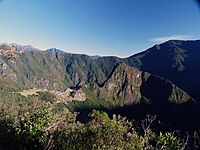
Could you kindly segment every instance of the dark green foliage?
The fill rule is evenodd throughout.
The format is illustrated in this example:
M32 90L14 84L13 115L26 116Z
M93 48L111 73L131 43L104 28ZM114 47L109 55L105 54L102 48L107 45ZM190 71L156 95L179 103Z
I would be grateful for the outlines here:
M84 87L82 87L84 91L87 96L87 100L83 101L84 102L78 101L72 101L68 106L68 107L71 112L79 111L78 112L85 109L85 110L100 109L112 109L114 107L112 103L108 102L103 99L101 99L94 95L94 93L91 93L93 92Z
M189 142L189 146L187 146L191 149L196 150L200 149L200 131L195 131L195 132L191 134L191 139L190 137L188 144Z
M0 104L7 103L5 104L12 105L16 105L18 102L18 104L24 102L28 100L26 97L20 95L18 92L28 88L29 87L23 86L21 85L12 81L8 78L2 77L0 77Z
M51 93L47 91L43 92L36 92L39 94L38 97L39 99L44 101L47 102L53 103L55 101L56 97L56 96Z
M23 149L38 150L49 149L49 147L52 147L52 140L53 132L57 129L59 125L66 123L66 119L67 117L67 121L72 122L74 121L74 116L76 115L73 115L69 112L65 113L63 109L62 114L58 114L53 111L54 105L48 104L46 104L38 100L32 100L32 101L19 107L17 112L15 114L12 109L10 109L7 107L3 108L2 106L0 116L1 114L0 125L0 133L2 133L0 136L1 141L0 142L0 146L2 146L6 149L13 150ZM6 144L11 144L9 145Z
M133 150L138 149L136 150L151 149L158 149L162 148L167 149L174 149L174 150L182 148L183 144L178 137L173 134L169 132L164 134L157 134L150 129L150 125L153 120L148 120L147 124L142 124L141 130L143 130L142 134L138 132L133 124L135 122L129 122L127 119L120 116L113 115L110 119L105 112L93 111L90 115L90 119L88 123L82 124L79 123L72 126L68 126L64 128L61 128L55 132L55 137L56 137L54 145L54 149L58 149L60 150L65 149L69 150L76 149L106 149L129 149Z
M100 110L109 111L115 108L115 106L110 102L103 99L101 99L94 95L91 91L84 87L83 88L83 89L87 96L87 98L86 100L81 102L82 101L73 101L67 105L67 108L72 112L79 112L78 116L77 114L77 119L80 121L84 121L88 120L88 115L93 109Z
M112 103L105 101L106 100L95 98L97 99L92 99L88 98L88 99L82 102L78 101L74 101L70 103L67 107L68 107L70 111L74 112L76 111L80 111L86 109L92 110L93 109L111 109L115 106L112 105Z
M142 96L141 100L140 98L141 104L152 104L152 101L151 100L146 98L147 97Z
M6 113L5 114L4 108L1 108L0 113L0 119L1 117L0 122L0 148L4 148L9 150L10 149L15 149L15 146L12 145L18 145L19 143L19 142L14 133L15 133L15 129L13 125L14 125L14 118L10 115Z
M68 104L64 103L60 103L62 102L55 104L55 106L52 111L53 111L53 113L57 114L62 113L67 107L68 109Z
M0 140L1 138L0 146L5 146L4 149L29 149L38 150L47 149L58 150L95 149L122 149L139 150L148 149L146 150L155 149L175 150L182 149L198 149L199 145L199 133L190 134L187 138L180 136L175 132L155 132L153 127L156 122L155 117L147 116L147 118L138 123L134 121L129 121L125 118L118 115L113 115L110 118L106 112L94 111L89 115L89 121L85 123L76 122L76 114L72 114L69 112L61 111L59 115L53 112L53 104L41 104L36 101L32 101L32 102L20 108L17 114L12 114L8 115L8 109L1 109L0 130Z
M39 108L35 108L35 110L26 111L22 110L23 111L20 110L18 115L18 119L14 124L16 135L19 140L21 147L25 147L31 149L43 149L43 148L45 144L43 143L48 143L48 139L49 140L45 133L46 133L45 129L50 125L53 121L52 122L53 117L51 113L47 108L48 107L43 107Z

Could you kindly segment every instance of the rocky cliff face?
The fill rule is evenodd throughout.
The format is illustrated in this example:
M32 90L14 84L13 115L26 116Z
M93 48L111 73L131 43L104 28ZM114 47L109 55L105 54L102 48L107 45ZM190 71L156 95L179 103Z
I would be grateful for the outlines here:
M130 105L134 104L139 103L139 102L141 98L140 87L142 83L141 71L140 73L140 71L125 64L121 63L120 63L114 70L112 74L109 79L105 82L103 86L99 88L99 96L107 100L112 101L121 105Z
M18 81L18 79L15 73L5 61L7 61L0 58L0 75L8 77L12 80L16 82Z
M123 63L120 63L114 70L113 72L107 81L100 87L98 87L94 88L97 95L101 98L112 102L116 104L121 106L124 105L129 105L141 103L141 98L143 97L147 99L152 103L157 104L173 103L178 104L184 103L189 100L192 101L194 100L185 92L176 86L171 82L165 79L155 75L152 75L148 73L139 71L138 69L131 67Z

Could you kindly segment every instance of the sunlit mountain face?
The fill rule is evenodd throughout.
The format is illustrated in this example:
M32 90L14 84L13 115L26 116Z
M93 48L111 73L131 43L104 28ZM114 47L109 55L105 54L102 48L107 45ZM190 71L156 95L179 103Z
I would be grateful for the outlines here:
M200 80L200 0L156 0L152 1L146 0L142 1L138 0L98 0L50 0L46 1L36 0L31 1L23 0L0 0L0 107L0 150L104 150L150 150L154 149L177 150L200 150L200 94L199 90Z

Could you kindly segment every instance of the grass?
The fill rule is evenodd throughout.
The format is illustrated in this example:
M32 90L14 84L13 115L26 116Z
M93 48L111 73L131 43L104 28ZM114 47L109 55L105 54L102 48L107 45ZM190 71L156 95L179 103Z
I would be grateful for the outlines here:
M20 103L27 100L27 98L23 96L18 93L19 91L24 90L28 88L27 86L23 86L17 83L16 83L5 77L0 77L0 102L5 104L14 105L18 103Z
M67 106L70 111L73 112L83 110L101 109L111 109L115 106L111 103L112 102L106 101L95 96L91 91L86 88L82 87L84 88L82 88L85 93L87 97L87 100L80 102L82 101L73 101Z

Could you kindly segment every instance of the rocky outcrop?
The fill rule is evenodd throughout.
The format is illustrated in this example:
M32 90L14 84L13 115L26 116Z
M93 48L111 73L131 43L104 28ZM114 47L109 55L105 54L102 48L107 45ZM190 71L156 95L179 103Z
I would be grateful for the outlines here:
M8 77L12 80L16 82L18 81L18 79L15 73L12 69L13 68L9 68L11 67L6 63L5 62L5 61L0 58L0 75Z
M185 92L168 80L155 75L152 75L148 73L139 71L138 69L129 66L123 63L120 63L114 70L113 72L106 82L100 87L96 86L92 88L97 90L95 90L96 95L105 100L113 102L114 104L122 106L123 105L129 105L141 103L141 98L143 97L151 101L151 103L158 104L167 104L171 103L180 104L184 103L189 100L194 102L194 100Z
M134 103L134 104L139 102L141 97L140 89L141 83L142 85L141 72L137 69L133 68L125 64L121 63L114 69L114 70L112 74L109 79L105 82L103 86L99 88L99 93L100 97L110 101L113 101L121 105L130 105Z

